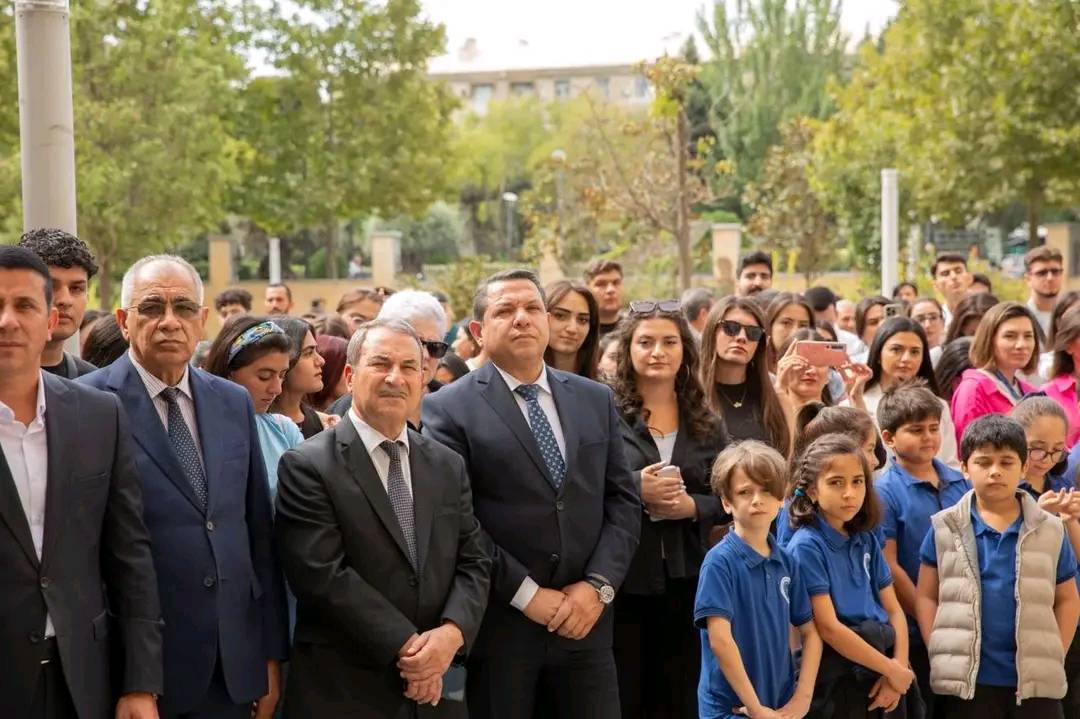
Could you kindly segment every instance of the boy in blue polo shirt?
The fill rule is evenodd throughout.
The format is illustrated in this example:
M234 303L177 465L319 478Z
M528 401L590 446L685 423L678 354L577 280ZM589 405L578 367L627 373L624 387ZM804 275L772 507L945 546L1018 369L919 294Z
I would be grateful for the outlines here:
M932 689L946 698L945 716L960 719L1052 719L1064 717L1060 700L1066 692L1064 658L1080 616L1080 599L1075 582L1076 560L1059 519L1039 508L1035 500L1019 487L1029 449L1022 425L1000 415L986 415L968 425L960 443L961 470L974 487L955 505L936 514L920 552L922 564L918 583L917 612L920 629L929 651Z
M693 618L702 635L702 663L698 694L700 719L724 719L741 716L769 719L805 715L809 708L823 645L814 628L808 595L792 558L770 536L770 526L780 510L786 482L786 464L778 452L760 442L746 441L725 449L713 464L711 486L735 521L732 530L707 555L701 568ZM791 625L798 627L802 640L802 658L797 680L789 641Z
M896 595L907 616L910 637L909 660L917 679L928 719L934 717L935 705L929 683L930 670L927 650L919 635L916 619L916 584L919 574L919 550L930 528L932 515L957 503L971 487L962 474L936 459L941 443L942 402L928 388L924 380L910 380L884 395L877 408L877 418L883 441L894 455L875 486L882 506L883 551L892 575Z

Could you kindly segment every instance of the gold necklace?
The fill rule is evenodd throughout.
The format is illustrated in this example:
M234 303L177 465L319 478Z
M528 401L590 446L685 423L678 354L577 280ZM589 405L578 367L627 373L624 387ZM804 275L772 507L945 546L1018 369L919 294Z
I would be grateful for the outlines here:
M731 404L733 408L740 408L742 407L746 397L748 387L748 383L744 383L742 394L738 401L733 401L723 388L725 386L718 383L717 387L723 397Z

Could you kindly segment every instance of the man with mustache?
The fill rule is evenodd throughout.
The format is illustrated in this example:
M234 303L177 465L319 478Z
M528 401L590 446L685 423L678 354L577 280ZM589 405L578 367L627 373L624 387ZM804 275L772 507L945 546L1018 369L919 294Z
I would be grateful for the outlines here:
M491 361L425 399L422 410L424 434L452 448L465 459L472 485L476 514L488 536L493 562L490 603L469 662L468 692L472 718L529 719L534 716L591 719L620 718L619 695L612 647L614 616L608 609L629 568L640 533L640 496L623 451L619 420L611 390L599 383L545 366L549 330L544 294L535 272L519 269L496 273L481 283L474 298L472 332L482 341Z
M361 325L349 342L345 371L353 402L340 423L283 455L279 468L276 531L290 585L297 598L296 642L284 704L286 719L317 717L467 717L460 667L450 665L473 645L487 601L491 562L472 508L471 491L463 460L454 452L408 428L405 420L415 412L422 395L424 350L414 326L401 320L378 319Z
M253 403L245 388L189 365L208 315L201 278L190 264L178 256L160 255L141 258L124 273L117 319L131 350L108 366L79 381L118 396L132 422L136 461L143 490L144 518L150 533L164 621L164 694L159 705L162 719L271 719L278 698L281 661L288 657L288 629L284 585L272 541L270 491L258 440Z
M58 229L36 229L24 233L18 245L35 253L48 266L52 284L53 305L58 311L58 323L42 353L41 360L43 370L67 379L74 379L94 371L95 366L64 350L64 343L79 330L87 307L89 281L96 274L98 267L88 246L74 235Z

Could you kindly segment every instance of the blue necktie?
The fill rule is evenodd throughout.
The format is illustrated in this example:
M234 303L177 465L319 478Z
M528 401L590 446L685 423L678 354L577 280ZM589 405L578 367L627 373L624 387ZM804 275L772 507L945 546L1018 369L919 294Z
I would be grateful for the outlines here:
M387 478L387 493L405 539L409 554L409 558L413 567L417 569L417 549L416 545L414 511L412 497L405 480L400 453L400 447L398 443L387 440L382 442L380 446L390 458L390 465Z
M514 391L525 399L527 408L530 427L539 447L542 456L551 476L554 487L559 489L564 479L566 471L566 466L551 426L546 415L538 402L539 386L534 384L521 384Z
M184 419L178 401L180 390L174 387L168 387L160 393L168 405L167 422L170 442L183 471L204 508L207 504L207 483L204 471L196 445Z

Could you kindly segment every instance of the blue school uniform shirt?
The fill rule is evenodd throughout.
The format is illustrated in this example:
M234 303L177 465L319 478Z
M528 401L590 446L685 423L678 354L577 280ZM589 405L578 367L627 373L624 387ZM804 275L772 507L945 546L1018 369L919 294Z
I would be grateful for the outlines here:
M913 476L898 463L894 457L890 461L881 478L875 482L874 488L879 498L883 509L882 528L884 538L896 541L898 562L913 583L917 583L920 561L920 548L931 526L930 518L934 514L956 504L972 486L960 473L934 458L933 465L939 479L938 488ZM909 620L909 631L918 632L917 624Z
M892 584L891 573L882 553L879 539L870 531L855 532L846 537L817 516L812 524L798 528L786 548L795 557L809 596L830 595L838 619L847 626L854 627L867 619L886 624L888 618L880 599L880 591Z
M791 499L789 498L784 500L781 508L775 521L776 537L777 544L785 548L796 530L790 525L790 507Z
M1015 688L1017 684L1015 627L1016 615L1016 550L1023 519L1022 515L1001 534L983 521L973 500L971 506L972 528L974 533L979 565L982 601L980 662L976 684ZM1064 582L1076 576L1076 559L1067 538L1063 538L1056 571L1056 583ZM932 529L926 536L920 552L922 563L937 568L936 546Z
M707 553L700 571L693 618L701 633L702 661L698 690L699 716L703 719L734 718L733 710L743 704L726 679L710 646L707 628L708 617L722 617L730 621L732 634L748 676L761 702L772 709L782 707L792 698L795 688L795 667L789 643L791 625L800 626L811 620L812 614L808 596L794 559L770 537L770 557L763 557L733 531Z

